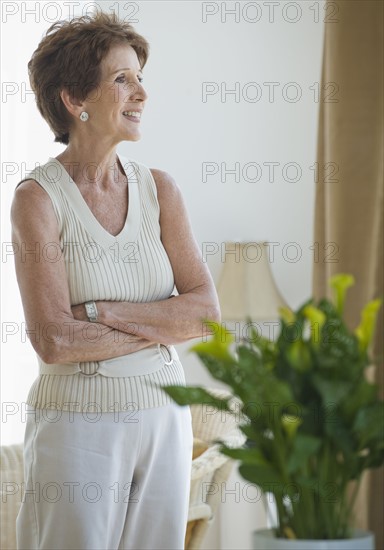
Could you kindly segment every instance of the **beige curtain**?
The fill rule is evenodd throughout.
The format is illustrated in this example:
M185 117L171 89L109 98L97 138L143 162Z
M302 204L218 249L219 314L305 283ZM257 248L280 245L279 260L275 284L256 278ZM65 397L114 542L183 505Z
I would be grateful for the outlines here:
M345 316L351 329L358 325L361 308L368 301L383 295L383 195L384 179L383 99L384 95L383 76L384 71L383 36L384 7L383 0L327 0L325 7L325 27L321 94L319 112L318 157L319 169L315 205L314 241L318 243L320 253L314 264L313 279L313 293L316 299L331 295L326 283L331 275L338 272L353 273L356 283L349 291ZM377 549L384 548L383 525L383 468L365 476L356 510L358 526L375 531ZM377 357L374 375L383 392L383 306L377 327L372 353Z

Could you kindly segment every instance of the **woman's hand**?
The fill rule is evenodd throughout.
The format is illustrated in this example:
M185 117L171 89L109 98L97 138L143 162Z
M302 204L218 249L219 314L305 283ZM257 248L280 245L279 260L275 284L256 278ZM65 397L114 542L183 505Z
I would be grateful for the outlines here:
M127 344L129 342L136 345L133 351L137 351L144 348L151 346L158 342L151 341L135 334L135 328L132 323L129 327L120 323L120 330L124 335L124 339ZM74 319L80 321L89 322L86 312L85 303L78 304L70 307L74 318ZM96 306L98 310L99 315L98 324L104 325L102 319L100 320L104 307L108 306L108 304L112 304L114 302L100 301L96 301Z
M85 322L89 321L86 312L85 305L84 303L73 306L71 306L71 309L74 319Z

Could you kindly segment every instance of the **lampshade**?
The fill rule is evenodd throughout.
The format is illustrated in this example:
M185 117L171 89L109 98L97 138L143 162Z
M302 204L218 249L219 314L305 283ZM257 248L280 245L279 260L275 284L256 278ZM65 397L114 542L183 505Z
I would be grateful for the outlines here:
M217 286L218 295L221 308L222 319L237 321L244 321L248 315L252 320L275 319L279 317L278 307L287 305L276 285L270 268L269 255L266 242L227 242L225 246L225 253L222 258L224 265Z

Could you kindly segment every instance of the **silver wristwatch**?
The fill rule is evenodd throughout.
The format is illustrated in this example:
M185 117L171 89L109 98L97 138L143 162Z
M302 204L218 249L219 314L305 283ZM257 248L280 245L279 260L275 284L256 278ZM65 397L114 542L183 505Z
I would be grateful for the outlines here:
M85 307L87 316L89 321L92 322L97 322L98 318L98 312L97 307L95 301L88 301L90 302L85 302Z

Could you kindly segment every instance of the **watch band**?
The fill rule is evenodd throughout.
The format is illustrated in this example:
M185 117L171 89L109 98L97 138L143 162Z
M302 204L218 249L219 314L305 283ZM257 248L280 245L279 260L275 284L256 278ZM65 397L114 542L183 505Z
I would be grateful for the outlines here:
M89 321L92 322L97 322L98 318L98 312L97 307L95 301L88 301L90 302L85 302L85 307L87 316Z

